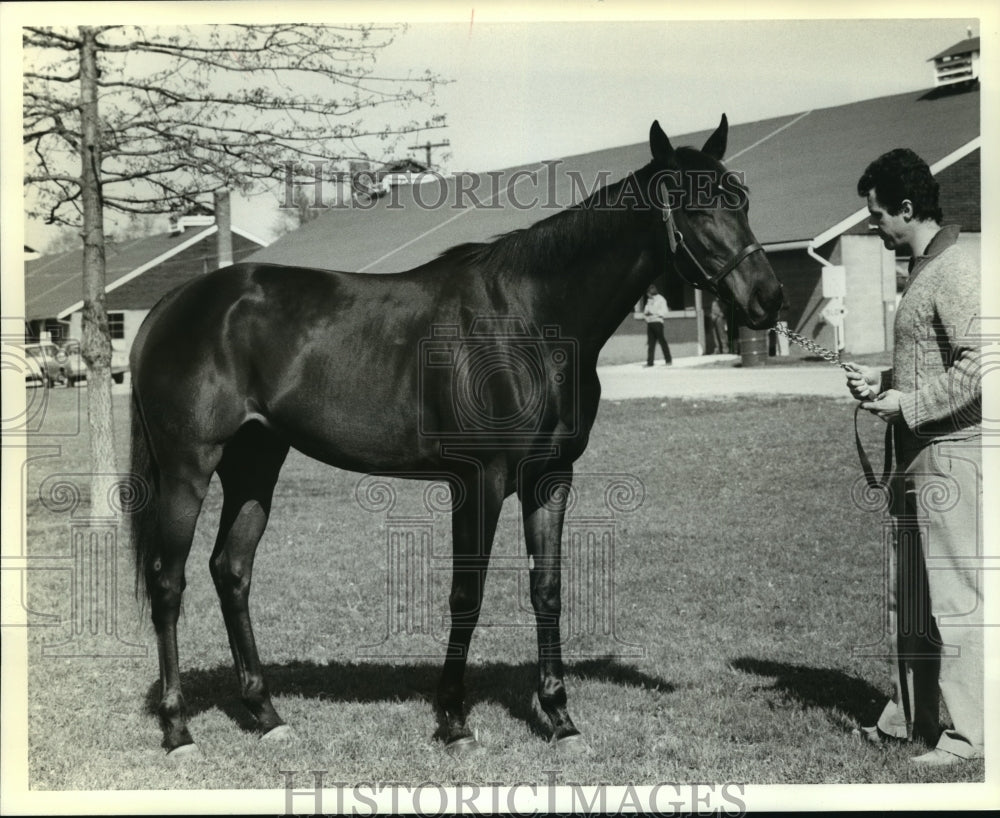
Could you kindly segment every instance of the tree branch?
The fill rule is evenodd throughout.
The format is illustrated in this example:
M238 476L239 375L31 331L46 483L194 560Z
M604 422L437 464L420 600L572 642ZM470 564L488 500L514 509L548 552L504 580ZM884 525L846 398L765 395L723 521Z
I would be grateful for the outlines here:
M289 24L260 26L239 25L147 30L132 25L95 30L100 73L100 133L97 141L102 157L99 181L107 213L135 214L168 212L182 202L193 202L221 186L246 190L266 179L283 179L289 162L325 161L323 174L341 171L348 156L387 155L405 135L447 127L443 116L407 121L397 112L404 106L433 105L434 90L445 81L430 72L393 78L377 72L377 56L393 42L398 26L312 26ZM50 223L66 223L79 214L80 183L72 173L79 161L79 100L69 98L80 76L72 58L61 54L81 48L81 40L41 27L23 29L25 49L49 52L28 63L34 70L25 73L24 145L32 145L24 178ZM375 119L379 110L387 112L385 125ZM369 140L374 144L370 154L361 146Z
M60 48L64 50L78 50L81 44L80 40L48 29L25 26L24 30L35 35L38 39L32 38L22 34L22 44L46 48Z

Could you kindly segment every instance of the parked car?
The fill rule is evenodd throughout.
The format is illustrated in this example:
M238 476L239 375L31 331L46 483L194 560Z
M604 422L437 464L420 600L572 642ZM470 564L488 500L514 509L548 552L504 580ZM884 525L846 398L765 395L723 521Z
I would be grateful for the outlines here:
M73 386L87 379L87 367L81 355L79 342L71 340L64 343L61 347L51 342L26 344L24 348L29 369L26 375L26 385L56 386L61 385ZM111 377L115 383L123 383L125 374L128 370L128 356L124 351L112 349Z
M87 374L86 365L81 356L79 341L66 341L62 348L71 364L72 370L69 374L69 381L71 385L85 379ZM115 383L123 383L125 374L129 370L128 355L125 351L112 348L111 370L112 378Z
M54 343L31 343L24 346L25 357L28 368L26 375L26 384L30 386L53 386L67 383L67 377L63 368L66 358L65 354Z

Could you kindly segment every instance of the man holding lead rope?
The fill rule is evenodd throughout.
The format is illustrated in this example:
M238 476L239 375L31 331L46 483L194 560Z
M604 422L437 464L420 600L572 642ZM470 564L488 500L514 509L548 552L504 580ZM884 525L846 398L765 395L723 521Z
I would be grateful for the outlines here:
M867 199L870 226L877 230L886 248L910 254L909 278L896 312L892 369L884 371L847 363L847 387L864 408L891 425L895 456L890 505L894 535L890 611L893 615L899 671L894 696L884 708L876 726L863 729L869 740L920 738L933 748L911 760L919 765L947 765L983 756L984 646L983 640L981 427L980 340L972 337L980 311L980 265L958 246L958 227L942 225L937 185L926 163L909 149L895 149L872 161L858 182L858 194ZM938 713L939 690L954 727L942 731Z

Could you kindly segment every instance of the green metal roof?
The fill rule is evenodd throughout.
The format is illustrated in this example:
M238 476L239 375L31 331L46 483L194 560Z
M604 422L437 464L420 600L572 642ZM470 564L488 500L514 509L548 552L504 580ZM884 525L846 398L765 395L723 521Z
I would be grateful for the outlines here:
M191 228L179 234L164 233L106 245L106 269L107 305L109 309L147 309L163 294L204 270L188 250L215 252L215 227ZM82 248L61 253L42 256L25 262L25 316L28 320L56 317L82 299ZM241 236L234 229L234 256L239 251L240 259L264 244L258 240ZM210 242L208 251L204 251L204 242Z
M730 126L726 165L743 173L750 190L750 222L758 238L764 245L812 239L858 211L865 203L856 195L856 182L871 159L895 147L911 147L932 166L980 135L980 97L978 89L961 93L918 91ZM578 179L591 188L600 177L612 183L645 164L650 156L646 140L635 144L564 158L557 163L544 161L471 177L447 177L416 187L398 187L395 199L385 198L369 209L346 207L331 210L251 256L249 260L354 271L395 272L419 266L453 245L471 241L487 241L501 233L527 226L551 214L545 205L553 201L565 206L583 197ZM651 111L650 121L657 115L675 146L690 144L700 147L718 121L718 112L706 113L706 130L677 136L669 131L669 118ZM475 183L478 204L459 192Z

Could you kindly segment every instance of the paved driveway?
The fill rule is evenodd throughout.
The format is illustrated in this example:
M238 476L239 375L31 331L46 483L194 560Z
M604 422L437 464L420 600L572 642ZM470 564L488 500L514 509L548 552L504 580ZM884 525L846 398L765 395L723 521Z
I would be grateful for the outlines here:
M649 369L642 363L634 363L597 367L602 386L602 399L617 400L652 397L671 398L725 398L744 394L767 395L810 395L841 398L847 401L853 401L846 388L843 370L831 365L766 365L746 368L739 366L738 356L707 356L676 359L670 368L659 361Z
M602 398L606 400L620 400L640 398L726 398L746 394L771 395L812 395L842 398L849 401L853 400L847 391L842 370L831 365L816 364L786 365L767 365L744 368L739 365L739 356L677 357L669 368L659 360L653 368L647 368L641 363L598 366L598 372L602 385ZM130 386L127 376L125 384L112 386L113 393L129 394Z

